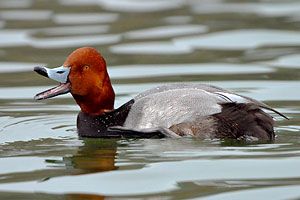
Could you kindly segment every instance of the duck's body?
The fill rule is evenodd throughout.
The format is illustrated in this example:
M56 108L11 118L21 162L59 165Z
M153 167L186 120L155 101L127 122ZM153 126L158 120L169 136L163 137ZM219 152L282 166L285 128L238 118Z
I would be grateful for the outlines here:
M248 140L246 139L265 141L270 141L274 140L275 136L273 128L274 121L272 117L260 109L263 108L279 113L263 103L250 98L235 94L221 88L203 84L190 84L182 83L165 85L154 88L141 93L117 109L113 109L114 99L114 95L105 66L97 66L97 65L105 64L104 60L98 52L91 48L81 48L72 53L64 64L64 69L68 74L68 78L62 78L65 82L60 81L61 78L52 78L58 80L68 87L74 98L81 108L77 121L78 134L83 137L128 137L151 138L191 136L205 139L210 138ZM35 98L40 99L51 97L51 94L56 92L56 88L39 94ZM85 72L85 66L91 67L96 56L99 62L94 63L96 66L91 72ZM49 74L49 69L43 68L36 68L35 70L42 75ZM85 86L82 82L86 77L83 76L87 76L91 79L85 79L90 85ZM84 55L79 62L74 58ZM85 92L86 88L80 88L80 84L89 89ZM79 67L73 65L74 59Z
M249 98L237 95L226 90L212 86L203 84L193 84L179 83L160 86L141 93L117 109L97 116L89 115L82 112L79 113L77 121L78 132L80 136L89 137L127 137L150 138L172 137L191 136L204 139L225 138L244 140L259 140L270 141L274 139L273 123L274 122L272 117L260 109L261 107L268 108L265 104Z

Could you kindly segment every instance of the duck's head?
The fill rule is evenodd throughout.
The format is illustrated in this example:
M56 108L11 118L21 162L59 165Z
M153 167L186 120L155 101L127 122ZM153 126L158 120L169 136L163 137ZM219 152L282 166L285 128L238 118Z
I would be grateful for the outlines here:
M69 55L63 65L59 67L51 69L44 67L35 67L34 71L41 75L57 81L60 83L58 86L37 94L33 99L41 100L50 98L70 92L83 112L94 115L101 114L106 111L112 110L114 106L114 101L115 95L107 72L105 60L96 49L89 47L84 47L77 49Z

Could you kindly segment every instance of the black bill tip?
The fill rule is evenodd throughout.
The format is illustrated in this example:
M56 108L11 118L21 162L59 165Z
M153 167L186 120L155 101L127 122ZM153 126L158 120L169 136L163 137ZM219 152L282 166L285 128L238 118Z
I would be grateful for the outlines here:
M43 76L49 78L47 71L44 67L42 67L36 66L35 68L34 66L34 71Z

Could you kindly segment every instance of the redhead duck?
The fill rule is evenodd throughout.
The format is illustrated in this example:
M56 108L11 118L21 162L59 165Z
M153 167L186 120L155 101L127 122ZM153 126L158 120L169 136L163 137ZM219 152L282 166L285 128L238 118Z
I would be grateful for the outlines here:
M114 109L115 94L108 74L105 61L101 54L95 49L90 47L84 47L76 50L69 55L61 67L51 69L44 67L35 67L33 70L39 74L59 82L58 86L38 94L34 98L38 100L46 99L70 92L81 110L78 115L77 122L77 127L79 136L84 137L118 137L151 138L173 137L191 136L204 139L209 138L264 141L273 141L275 137L273 126L274 122L273 118L261 109L266 109L274 112L286 118L284 115L273 109L263 103L248 97L242 96L214 86L202 84L190 84L186 83L168 84L151 89L141 93L117 109Z

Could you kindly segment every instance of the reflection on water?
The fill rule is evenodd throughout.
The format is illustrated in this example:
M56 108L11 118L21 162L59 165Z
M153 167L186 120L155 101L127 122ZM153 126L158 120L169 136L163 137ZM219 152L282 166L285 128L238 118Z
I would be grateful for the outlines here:
M187 46L176 45L172 43L168 42L137 42L139 43L122 44L116 45L111 47L110 49L113 53L120 54L131 54L140 55L138 54L145 55L153 55L176 54L188 54L193 52L192 48L191 48Z
M15 30L4 30L0 31L0 38L1 36L0 45L2 47L11 47L25 45L28 43L27 38L27 31L23 30L13 31Z
M247 30L238 30L219 32L203 36L194 36L183 38L175 39L175 44L180 45L189 46L201 49L209 49L232 50L241 50L260 47L265 46L295 46L300 45L300 36L298 32L288 31L268 30L252 29Z
M103 45L115 43L119 41L120 37L117 35L91 35L87 37L85 36L78 36L58 37L53 37L45 39L35 39L31 41L33 47L38 48L55 49L60 48L75 47L87 45Z
M164 18L164 21L169 24L185 24L192 21L192 17L190 16L181 16L175 15L177 16L171 16Z
M91 24L106 23L110 23L116 21L118 18L118 14L114 13L82 13L84 14L76 13L70 13L66 14L57 14L53 17L53 21L58 24L68 24L66 25L75 24Z
M300 105L299 101L300 73L299 1L260 0L256 1L213 0L147 0L143 1L129 0L71 0L45 1L25 0L21 1L3 0L0 4L0 182L0 199L103 199L107 197L117 199L200 199L260 199L296 199L300 197L299 189L300 185L299 163L300 149ZM56 83L31 73L32 68L37 65L60 66L68 54L77 47L91 45L100 50L106 59L116 94L116 108L142 91L161 84L185 81L195 83L206 83L216 85L264 101L290 118L286 120L274 115L277 122L276 132L277 138L275 144L256 144L248 145L238 144L231 141L201 141L192 139L170 140L110 140L77 138L76 129L76 115L79 109L69 94L55 99L41 102L33 102L33 95Z
M270 64L276 66L284 67L288 68L292 68L299 69L300 67L300 54L294 54L290 55L284 56L278 58L273 61L268 62L268 64Z
M167 26L151 28L142 30L138 30L132 31L125 33L125 36L130 39L150 39L161 38L178 36L183 35L194 34L198 34L203 33L207 31L207 27L206 26L198 25L178 25L174 26Z
M108 1L104 0L92 0L87 4L93 4L98 5L104 8L112 11L127 12L135 12L139 13L150 12L155 12L173 9L179 8L181 5L181 1L179 0L167 0L169 1L162 0L164 1L158 0L147 1L125 0L112 0ZM86 0L78 0L74 2L75 1L69 0L60 0L61 3L67 5L81 4L82 5L86 4Z
M35 66L42 66L46 64L44 64L38 63L40 64L34 63L16 62L0 62L0 72L3 73L12 73L17 72L32 71L32 68Z
M234 64L214 63L204 64L200 63L198 64L171 64L149 65L141 65L119 66L115 66L109 70L109 75L110 73L111 78L118 79L126 78L128 79L146 77L153 77L186 75L203 75L208 74L215 75L224 74L222 75L229 74L249 74L253 73L254 74L274 72L272 71L276 70L265 66L262 66L258 64Z
M283 142L276 144L253 145L245 147L233 146L220 146L218 142L214 144L209 142L197 141L189 139L179 140L156 140L123 141L109 140L88 139L79 144L75 141L49 140L32 141L20 148L17 143L11 143L11 147L29 153L33 149L35 153L31 153L36 157L5 158L1 162L4 166L12 165L11 170L6 169L0 177L0 190L4 191L62 193L72 194L76 193L105 195L110 196L114 195L137 196L161 194L165 191L173 191L174 195L181 190L185 191L187 182L199 191L200 196L214 193L212 191L201 194L200 190L206 187L223 187L225 197L228 192L242 190L240 195L244 195L243 190L262 187L267 191L272 186L276 186L279 195L283 195L299 184L299 175L298 165L300 152L299 147L300 143L294 144ZM13 164L26 158L32 164L24 166ZM12 149L6 149L7 153L11 156L19 154ZM263 190L252 191L253 194L259 194ZM292 195L297 197L300 193L295 191ZM57 187L57 185L64 185L64 187ZM277 187L285 185L290 187ZM57 158L50 155L57 155ZM287 171L286 166L290 166Z
M23 1L15 0L4 0L0 2L0 7L3 8L30 8L28 7L32 6L32 0L21 0Z
M49 36L64 35L71 35L90 34L94 34L107 33L109 29L109 26L105 25L94 26L90 25L84 25L79 26L66 26L60 27L48 28L40 29L40 32L44 34Z
M241 13L246 14L244 13L255 14L269 17L292 16L299 16L300 4L298 1L292 2L294 1L292 1L288 3L278 1L270 2L266 1L266 3L262 2L263 3L244 2L232 3L223 3L217 2L212 1L212 2L195 6L191 9L195 12L199 14L224 13Z
M48 10L11 10L7 11L2 11L0 15L2 19L7 20L11 20L30 21L34 21L38 20L39 21L46 20L50 19L50 17L52 14L52 12Z

